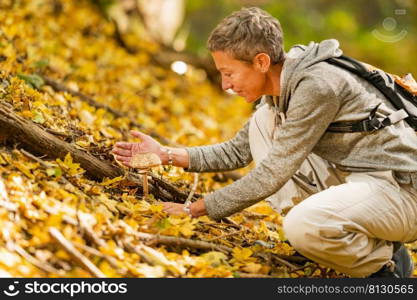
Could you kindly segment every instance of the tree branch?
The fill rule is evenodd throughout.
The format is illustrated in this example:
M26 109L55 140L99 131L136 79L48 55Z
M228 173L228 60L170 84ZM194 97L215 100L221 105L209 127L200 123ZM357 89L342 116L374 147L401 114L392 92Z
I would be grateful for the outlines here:
M69 151L75 162L80 163L81 167L86 170L88 175L92 178L97 180L101 180L106 177L111 178L125 175L125 170L97 158L87 152L83 151L64 141L46 132L34 123L19 116L11 109L6 105L0 102L0 134L5 140L20 144L32 153L41 154L45 154L53 158L59 158L63 159ZM162 200L182 203L188 198L188 192L183 192L171 184L159 178L154 177L150 183L150 192ZM132 183L142 189L142 181L140 175L129 172L126 175L127 181Z
M76 262L86 269L94 276L98 278L104 278L107 276L99 270L90 260L79 252L70 241L67 240L57 228L53 227L49 227L48 231L51 235L73 258Z

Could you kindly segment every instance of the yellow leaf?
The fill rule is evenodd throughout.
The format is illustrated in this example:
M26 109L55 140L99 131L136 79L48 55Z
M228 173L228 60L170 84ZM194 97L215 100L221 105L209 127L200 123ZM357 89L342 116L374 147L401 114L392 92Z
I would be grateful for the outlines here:
M107 194L100 194L98 198L103 205L109 210L112 212L116 213L118 212L117 207L118 202L114 200L109 199L106 195Z
M122 137L122 135L117 131L110 127L104 127L100 128L100 131L105 137L110 138L121 139Z
M102 186L108 186L121 181L122 179L123 181L123 176L119 176L114 178L113 179L105 178L102 183L99 184Z
M251 258L253 252L251 249L247 248L243 248L241 249L237 247L235 247L232 252L232 254L235 260L239 262L244 262L254 260L254 258Z
M74 163L71 154L68 152L63 161L59 159L55 160L65 169L66 169L69 175L72 176L78 175L83 173L86 171L81 168L79 163Z
M112 278L116 277L120 277L115 269L106 261L102 261L99 266L99 268L106 276L107 277Z
M6 165L7 163L4 159L2 155L0 153L0 165Z
M173 273L177 275L180 275L185 273L185 268L176 262L172 261L171 261L161 252L150 247L143 245L139 246L148 260L152 261L153 264L162 266L167 269Z
M163 208L163 205L161 204L153 204L149 206L149 210L153 213L158 213L162 212Z
M250 273L260 273L258 272L262 269L262 265L257 263L249 262L243 267L242 268L243 271Z
M3 164L1 165L9 163L10 164L12 160L9 154L7 153L0 153L0 159L4 162L0 163Z
M31 171L30 165L27 166L27 165L19 161L15 161L14 164L14 166L18 169L28 177L32 179L34 178L34 176L31 172L30 169Z
M205 253L200 256L202 258L207 262L213 267L217 267L227 262L227 257L224 253L216 251L211 251L206 253Z
M194 233L195 225L190 222L185 222L187 223L182 224L179 229L181 234L185 237L191 237Z
M24 110L26 111L24 111L21 113L24 118L30 119L34 116L33 115L32 111Z
M165 273L165 268L162 266L156 265L158 266L151 266L147 264L139 264L137 269L132 270L133 266L129 265L127 266L132 273L133 270L133 274L137 273L147 278L155 278L164 277Z
M89 141L80 140L75 143L81 147L85 148L89 146L90 146L91 142Z
M212 224L210 223L215 223L214 221L207 216L202 216L198 218L199 221L205 223Z
M151 204L150 204L144 200L139 200L134 206L134 211L137 212L146 212L150 210Z
M66 260L70 260L71 258L67 252L63 250L58 250L55 254L56 257L60 259Z
M53 226L54 227L59 227L61 225L62 221L62 215L60 214L56 214L52 215L47 219L46 226L49 227Z

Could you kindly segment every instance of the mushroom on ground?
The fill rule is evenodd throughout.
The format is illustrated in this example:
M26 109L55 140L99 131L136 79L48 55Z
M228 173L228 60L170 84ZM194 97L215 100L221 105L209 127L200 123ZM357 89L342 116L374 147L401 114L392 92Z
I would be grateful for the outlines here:
M154 153L138 153L133 156L130 163L131 166L140 170L138 174L141 174L143 178L143 189L144 197L147 198L149 193L148 186L148 172L151 168L156 167L161 165L161 161L158 155Z

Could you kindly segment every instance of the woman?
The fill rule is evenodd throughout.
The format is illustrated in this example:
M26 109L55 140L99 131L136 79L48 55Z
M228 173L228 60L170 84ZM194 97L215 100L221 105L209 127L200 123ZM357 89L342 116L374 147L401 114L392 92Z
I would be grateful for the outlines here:
M413 263L402 243L417 240L417 136L407 123L401 121L374 133L334 133L325 131L332 122L362 120L368 117L370 110L378 105L377 115L387 116L395 110L381 93L363 79L324 61L342 54L337 40L327 40L320 43L311 43L306 47L295 47L285 54L283 47L283 34L278 20L259 8L244 8L225 18L212 32L208 41L208 48L222 77L222 89L231 89L251 103L262 97L256 111L234 138L224 143L209 146L178 148L165 147L144 133L132 132L143 141L136 143L118 142L113 150L116 158L127 166L135 153L152 152L158 154L163 163L182 167L191 172L208 172L232 170L246 166L254 159L257 166L241 179L200 199L186 207L182 204L164 203L164 210L170 214L180 214L185 212L194 217L205 215L218 219L232 214L265 199L278 211L285 215L283 229L292 246L303 255L317 262L356 277L376 276L395 277L410 277L413 269Z

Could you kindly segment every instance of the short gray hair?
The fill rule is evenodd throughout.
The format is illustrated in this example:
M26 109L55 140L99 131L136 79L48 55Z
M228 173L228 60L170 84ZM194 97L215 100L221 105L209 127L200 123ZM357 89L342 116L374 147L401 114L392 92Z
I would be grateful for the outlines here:
M262 9L255 7L244 8L229 15L219 23L210 35L207 43L207 47L210 52L221 51L227 52L237 59L248 62L252 62L253 58L259 53L265 53L269 55L273 64L281 63L284 59L285 55L283 44L283 32L280 24L278 20Z

